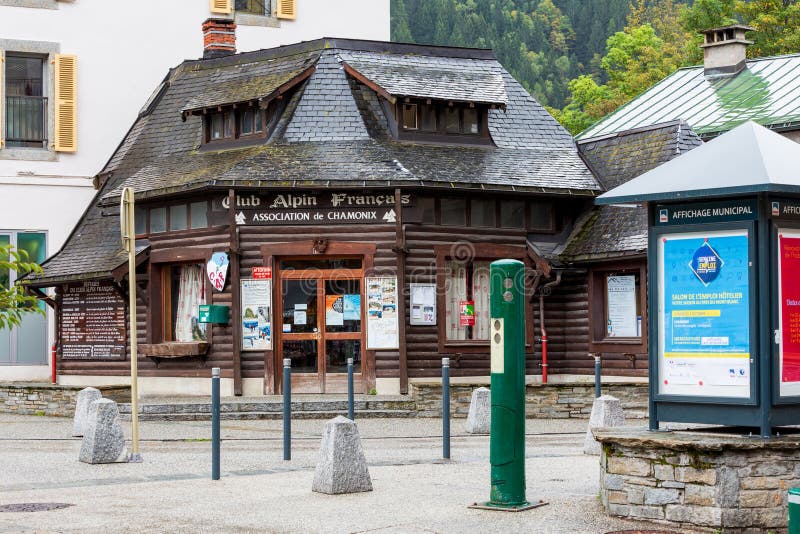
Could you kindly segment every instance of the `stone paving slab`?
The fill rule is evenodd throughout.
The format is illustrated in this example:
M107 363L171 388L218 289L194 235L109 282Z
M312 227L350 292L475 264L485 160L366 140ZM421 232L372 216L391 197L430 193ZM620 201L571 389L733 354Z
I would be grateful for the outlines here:
M209 424L149 422L141 425L143 464L87 465L74 460L81 440L68 438L71 421L57 418L0 416L0 425L5 431L0 438L0 504L35 502L64 502L75 506L46 512L0 514L0 532L366 532L391 533L510 532L597 533L636 528L659 528L649 523L610 518L603 513L598 498L599 460L581 454L584 421L528 421L526 472L529 498L543 498L551 504L528 512L512 514L467 509L467 505L489 497L489 436L469 436L454 424L453 461L441 460L441 420L357 420L374 488L370 493L330 496L310 492L324 421L298 421L293 424L293 461L282 461L280 421L240 421L223 423L222 481L210 481Z

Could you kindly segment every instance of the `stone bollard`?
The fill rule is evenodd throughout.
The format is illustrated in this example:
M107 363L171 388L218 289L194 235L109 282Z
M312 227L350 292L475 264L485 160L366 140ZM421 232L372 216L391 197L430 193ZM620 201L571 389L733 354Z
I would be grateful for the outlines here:
M72 436L79 437L84 435L86 427L88 414L91 403L103 397L101 393L97 388L87 387L79 392L77 398L73 424Z
M339 494L372 491L372 486L356 423L342 416L338 416L326 423L322 440L320 452L320 458L315 470L312 491L327 494Z
M489 434L491 429L491 390L485 387L481 387L473 390L466 425L466 432L474 434Z
M116 402L106 399L100 399L91 403L89 409L86 428L79 455L79 461L92 464L122 462L127 462L128 458L123 431L119 421L119 412Z
M601 444L593 437L592 430L597 428L612 427L619 427L624 425L624 413L619 400L613 396L607 395L603 395L594 399L590 419L585 438L583 451L585 454L600 455L601 451Z

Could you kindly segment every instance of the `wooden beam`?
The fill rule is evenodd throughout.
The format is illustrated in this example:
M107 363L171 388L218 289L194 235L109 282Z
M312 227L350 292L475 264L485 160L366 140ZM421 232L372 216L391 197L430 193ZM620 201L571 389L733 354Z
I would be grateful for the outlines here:
M240 265L240 252L238 230L235 218L235 190L231 187L228 192L229 208L229 234L231 282L231 318L233 345L233 356L232 360L234 384L234 395L239 396L243 394L241 359L242 331L239 323L241 316Z
M396 98L389 93L383 88L360 73L345 62L342 62L345 72L371 89L384 98L392 104L396 103Z
M408 371L407 358L406 335L405 275L406 253L405 238L402 220L401 188L395 188L395 194L396 228L396 254L397 276L397 287L398 295L397 308L399 331L399 358L400 390L401 394L408 394Z

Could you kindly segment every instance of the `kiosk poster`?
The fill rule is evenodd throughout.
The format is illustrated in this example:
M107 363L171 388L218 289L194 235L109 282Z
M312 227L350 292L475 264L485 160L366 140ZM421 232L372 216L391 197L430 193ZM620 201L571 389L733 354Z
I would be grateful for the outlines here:
M383 349L399 349L399 327L397 309L398 298L396 277L367 277L366 281L367 293L367 346L368 350Z
M780 392L781 396L794 395L800 395L800 231L781 230L779 234L779 286L780 318Z
M747 231L742 230L662 235L659 239L659 349L660 393L701 396L750 397L750 308L749 247Z
M271 279L242 279L241 283L242 337L242 351L272 350L271 315Z

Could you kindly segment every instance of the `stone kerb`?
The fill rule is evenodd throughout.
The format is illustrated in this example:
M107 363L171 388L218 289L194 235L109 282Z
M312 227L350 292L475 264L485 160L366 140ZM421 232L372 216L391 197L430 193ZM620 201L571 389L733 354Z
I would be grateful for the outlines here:
M466 432L474 434L489 434L491 429L491 394L489 388L481 387L473 390L466 425Z
M100 399L90 403L87 421L79 455L79 461L86 463L95 464L121 462L128 462L128 456L126 451L124 435L119 420L119 412L116 402L108 399Z
M338 416L325 424L321 445L319 461L316 466L312 487L312 491L327 494L339 494L372 491L372 485L361 443L357 425L352 421L342 416Z
M787 489L800 486L800 436L773 438L768 440L688 432L652 433L642 429L599 430L595 433L602 445L600 477L602 505L609 514L632 519L656 521L683 528L720 529L727 533L758 531L786 532L787 523Z
M601 451L601 444L594 438L593 431L600 428L607 428L620 427L624 425L625 418L622 406L618 398L608 395L603 395L596 398L593 404L589 422L585 436L583 453L593 455L600 455Z
M73 419L73 425L72 436L78 437L83 436L85 431L89 410L91 403L103 397L101 393L97 388L87 387L79 392L77 396L75 412Z

